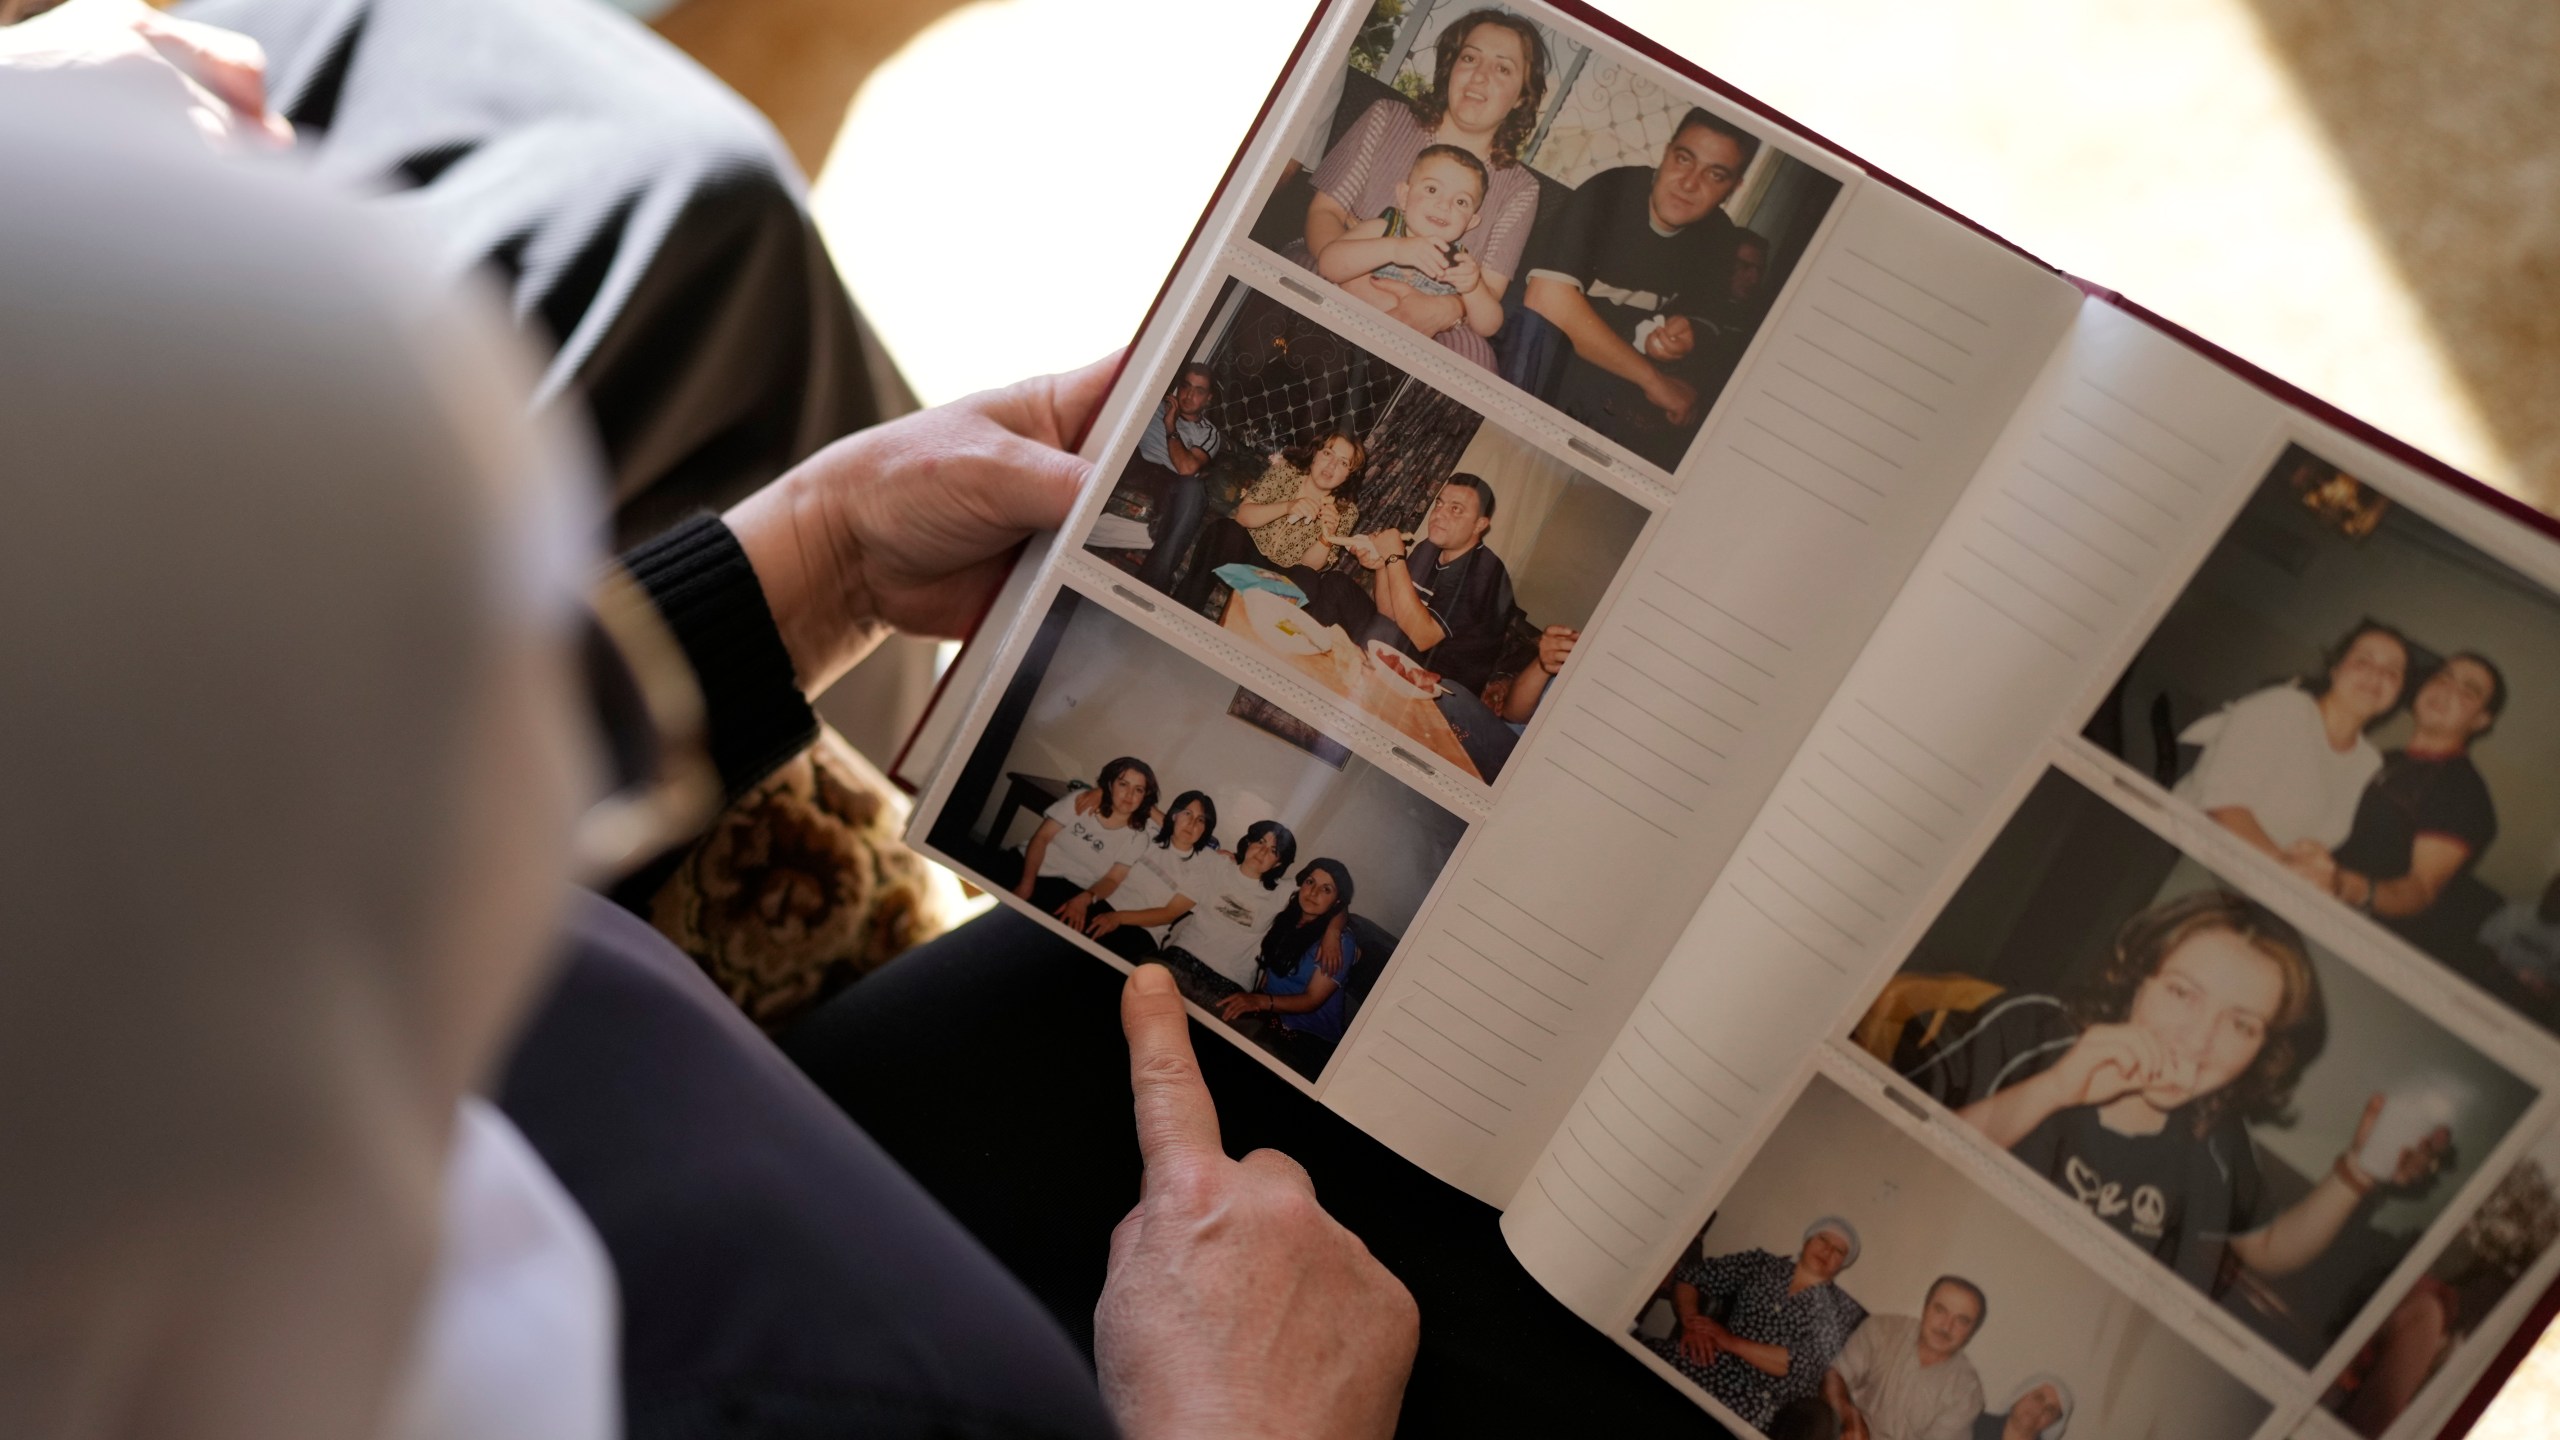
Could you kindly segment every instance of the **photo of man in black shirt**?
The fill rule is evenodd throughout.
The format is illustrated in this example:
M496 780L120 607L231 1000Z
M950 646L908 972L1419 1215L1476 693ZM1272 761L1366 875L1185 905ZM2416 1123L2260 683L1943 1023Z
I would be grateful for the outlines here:
M2335 853L2330 889L2343 902L2366 912L2422 950L2443 957L2460 957L2498 902L2497 895L2467 881L2472 868L2499 832L2496 811L2488 786L2469 756L2470 746L2492 730L2508 698L2504 674L2492 661L2474 651L2451 656L2419 687L2410 705L2416 728L2406 745L2390 753L2360 799L2351 831Z
M1527 253L1527 282L1508 305L1498 342L1504 378L1666 469L1675 468L1739 354L1712 319L1730 307L1747 234L1723 211L1761 143L1701 108L1684 115L1657 167L1619 167L1591 177L1533 234Z

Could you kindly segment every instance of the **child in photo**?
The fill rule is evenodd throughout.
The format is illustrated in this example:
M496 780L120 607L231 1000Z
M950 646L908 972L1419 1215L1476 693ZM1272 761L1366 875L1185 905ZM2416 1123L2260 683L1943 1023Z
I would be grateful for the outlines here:
M1393 315L1407 293L1460 296L1464 304L1464 327L1479 336L1492 336L1503 323L1502 303L1483 284L1480 263L1461 243L1482 221L1481 209L1489 177L1481 159L1457 146L1440 144L1423 148L1395 192L1397 203L1379 216L1354 225L1317 256L1317 271L1365 303Z
M1094 787L1066 795L1049 807L1026 848L1021 874L1014 887L1015 894L1079 929L1083 928L1121 883L1148 840L1146 824L1155 808L1159 788L1152 768L1136 757L1122 756L1104 766Z

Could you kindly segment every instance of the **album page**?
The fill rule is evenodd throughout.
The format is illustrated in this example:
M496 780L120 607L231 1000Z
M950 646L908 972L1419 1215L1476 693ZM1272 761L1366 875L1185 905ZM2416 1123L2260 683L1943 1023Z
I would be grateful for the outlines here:
M1106 963L1167 962L1203 1021L1415 1162L1493 1204L1515 1193L2078 311L2071 284L1557 11L1331 6L1169 288L1088 448L1100 477L1057 540L1025 564L1002 602L1016 618L946 736L913 825L923 847Z
M1884 1433L2214 1437L2431 1434L2560 1268L2560 1141L2551 1098L2560 1058L2560 547L2525 523L2294 411L2134 317L2093 299L1855 663L1504 1215L1514 1252L1553 1292L1731 1425L1776 1437L1860 1405Z

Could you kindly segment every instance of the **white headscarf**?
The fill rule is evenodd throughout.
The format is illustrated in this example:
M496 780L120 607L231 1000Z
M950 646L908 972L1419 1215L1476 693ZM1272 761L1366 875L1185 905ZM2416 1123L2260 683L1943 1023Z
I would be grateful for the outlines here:
M2016 1387L2001 1412L2004 1417L2015 1409L2016 1405L2036 1389L2049 1384L2053 1388L2060 1404L2059 1416L2039 1432L2039 1440L2062 1440L2068 1429L2076 1404L2074 1393L2068 1383L2059 1375L2048 1372L2038 1372L2029 1376Z
M431 282L386 222L167 132L83 107L77 85L12 79L0 93L0 493L0 1156L0 1435L249 1437L278 1440L375 1434L417 1345L458 1101L492 1065L536 977L564 888L569 825L588 762L571 722L562 602L578 583L569 514L581 459L524 418L532 372L488 315Z

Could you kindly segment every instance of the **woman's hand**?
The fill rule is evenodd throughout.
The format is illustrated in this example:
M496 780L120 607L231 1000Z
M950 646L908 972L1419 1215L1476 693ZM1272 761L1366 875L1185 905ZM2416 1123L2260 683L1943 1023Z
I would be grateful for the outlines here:
M724 516L753 565L804 691L815 694L848 668L890 627L930 636L959 636L972 627L992 600L1018 546L1032 533L1060 526L1091 469L1068 449L1081 438L1117 372L1117 354L1071 374L1035 378L857 432L833 443L732 509Z
M1404 283L1388 277L1372 276L1373 282L1383 290L1395 296L1395 306L1388 314L1425 336L1434 335L1464 321L1466 303L1459 295L1427 295Z
M1257 992L1242 992L1226 997L1219 1002L1217 1009L1221 1019L1232 1023L1249 1014L1265 1011L1270 1008L1270 996Z
M1055 909L1053 913L1071 927L1080 930L1084 928L1093 897L1089 891L1079 891Z
M2278 857L2285 867L2319 889L2333 891L2339 871L2330 849L2316 840L2302 839L2285 848Z
M1690 1317L1683 1322L1679 1348L1682 1354L1693 1363L1702 1366L1712 1365L1719 1353L1721 1327L1711 1318L1702 1315Z
M1214 1104L1198 1073L1181 998L1169 970L1145 964L1134 971L1121 997L1144 1177L1140 1202L1112 1233L1105 1287L1095 1314L1095 1355L1102 1394L1128 1440L1203 1436L1351 1440L1391 1433L1418 1340L1418 1315L1410 1296L1354 1236L1323 1212L1305 1170L1279 1152L1260 1149L1235 1162L1222 1151Z
M264 77L266 58L258 42L240 33L162 14L138 0L71 0L35 17L0 29L0 71L90 71L124 78L160 98L215 146L284 149L294 144L292 125L268 108Z
M1117 911L1111 911L1095 917L1082 927L1087 935L1099 940L1126 924L1123 914Z
M2161 1040L2148 1031L2126 1024L2102 1024L2089 1027L2056 1064L2026 1084L2042 1086L2058 1108L2105 1104L2163 1081L2191 1082L2193 1067L2175 1057Z
M1077 792L1074 799L1074 811L1080 815L1091 815L1097 811L1102 797L1102 790L1098 785Z

